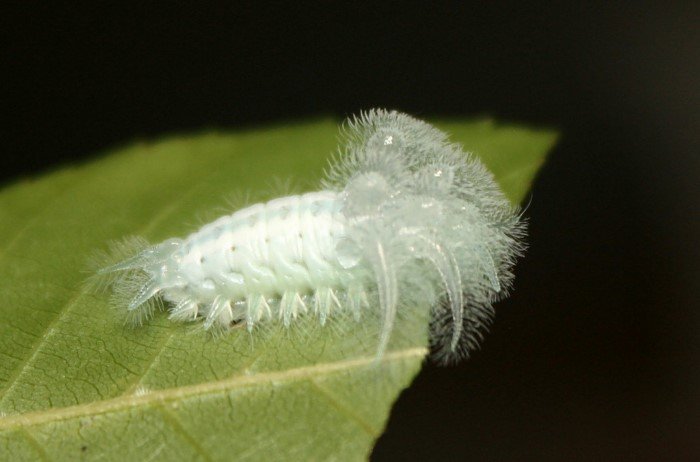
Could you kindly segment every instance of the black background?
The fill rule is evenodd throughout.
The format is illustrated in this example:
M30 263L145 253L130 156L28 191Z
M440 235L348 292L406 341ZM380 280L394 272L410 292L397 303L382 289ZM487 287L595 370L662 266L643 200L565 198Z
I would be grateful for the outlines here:
M130 141L180 131L248 126L321 115L344 116L369 107L393 107L421 117L491 115L501 120L559 128L563 136L534 186L530 217L531 250L519 266L515 294L497 307L497 320L481 351L456 368L426 367L399 400L372 457L377 460L683 460L700 458L700 363L699 263L700 137L700 2L584 4L542 2L385 4L262 5L227 2L138 6L119 2L119 6L23 2L2 12L0 36L2 50L0 148L0 185L25 175L35 175Z

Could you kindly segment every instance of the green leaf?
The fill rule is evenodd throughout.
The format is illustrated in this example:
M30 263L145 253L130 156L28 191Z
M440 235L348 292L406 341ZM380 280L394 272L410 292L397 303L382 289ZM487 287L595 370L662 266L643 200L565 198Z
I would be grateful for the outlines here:
M0 192L0 450L0 460L75 460L79 458L107 460L358 460L366 457L386 423L391 404L417 373L427 351L427 319L402 319L393 336L389 352L379 364L372 363L377 340L375 322L335 322L323 328L309 321L287 331L271 328L252 337L243 329L215 339L197 325L172 324L162 312L139 329L124 326L124 313L110 308L105 297L83 290L85 258L111 240L136 233L154 241L188 234L209 219L232 209L225 199L250 193L256 201L280 194L271 187L277 179L291 178L299 190L313 190L337 141L337 123L324 121L231 134L217 133L174 137L155 143L138 143L89 163L11 185ZM483 158L513 201L520 201L556 137L552 132L499 126L490 121L439 123L457 141Z

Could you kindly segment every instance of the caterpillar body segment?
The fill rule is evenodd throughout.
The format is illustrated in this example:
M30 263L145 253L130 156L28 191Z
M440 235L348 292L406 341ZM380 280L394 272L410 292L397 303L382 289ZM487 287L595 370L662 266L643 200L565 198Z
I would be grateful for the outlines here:
M125 306L137 321L149 316L160 302L166 302L172 319L183 322L202 319L206 329L223 329L243 323L250 331L261 322L280 322L291 328L299 316L316 316L323 325L339 311L348 311L358 320L363 310L376 309L383 325L377 343L378 358L386 351L397 315L406 305L420 300L431 305L431 340L436 358L442 362L458 359L477 346L492 316L492 303L504 296L512 285L512 267L524 248L525 225L517 208L511 206L486 168L474 157L448 141L445 134L426 123L397 112L372 110L346 122L346 142L330 165L319 191L283 197L251 206L222 217L183 239L173 238L152 247L140 241L136 254L98 272L109 277L117 303Z

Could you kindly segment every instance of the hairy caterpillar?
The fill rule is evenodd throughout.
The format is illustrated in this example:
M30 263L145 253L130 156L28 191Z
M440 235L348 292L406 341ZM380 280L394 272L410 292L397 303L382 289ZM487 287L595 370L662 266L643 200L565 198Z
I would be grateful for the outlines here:
M330 165L320 191L283 197L256 204L215 220L184 239L173 238L153 246L138 238L112 248L115 253L138 247L134 255L98 271L98 276L107 277L116 304L125 307L138 323L167 301L171 319L181 321L202 319L206 329L244 325L250 330L260 323L279 319L287 328L299 315L316 316L321 324L340 310L359 316L362 310L373 308L380 310L381 332L377 347L378 358L385 352L398 310L419 297L431 304L431 342L438 361L454 360L466 355L476 346L492 316L492 303L505 295L512 282L511 268L522 251L525 226L517 209L511 206L486 168L431 125L395 111L371 110L346 122L346 142Z

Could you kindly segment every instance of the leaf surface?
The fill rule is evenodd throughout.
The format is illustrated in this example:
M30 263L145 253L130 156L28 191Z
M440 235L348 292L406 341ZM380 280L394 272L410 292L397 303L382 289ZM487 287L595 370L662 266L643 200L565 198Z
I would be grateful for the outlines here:
M84 290L86 258L109 241L127 235L141 235L153 242L189 234L205 222L239 207L247 194L249 201L266 200L283 192L274 183L291 178L294 192L314 189L337 142L337 123L326 120L254 131L176 136L158 142L140 143L108 153L94 161L10 185L0 192L0 460L356 460L365 458L385 426L392 403L416 375L427 352L427 319L400 319L387 354L379 364L373 362L378 333L372 322L337 321L322 328L306 319L288 331L272 327L251 337L243 328L215 338L196 325L172 324L162 312L139 329L124 326L124 313L110 308L106 297ZM468 150L477 153L497 177L510 199L520 202L556 137L552 132L497 125L490 121L450 121L437 124Z

